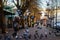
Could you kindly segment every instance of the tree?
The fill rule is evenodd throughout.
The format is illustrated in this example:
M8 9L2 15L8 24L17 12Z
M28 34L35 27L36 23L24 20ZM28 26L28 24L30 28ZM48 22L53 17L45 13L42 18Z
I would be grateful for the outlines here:
M23 1L21 0L21 4L22 3L24 4L19 5L19 0L15 0L17 1L17 5L14 1L14 0L13 1L13 2L17 8L17 9L22 10L23 13L26 11L29 6L29 2L31 2L27 0Z
M4 25L5 27L4 22L4 17L3 6L2 0L0 0L0 28L2 29L2 33L5 33L5 28Z
M14 0L13 1L13 2L17 8L17 10L20 10L22 16L20 16L21 20L20 20L23 27L24 27L24 21L23 16L24 12L28 9L29 5L30 0L29 2L29 0L16 0L17 4L16 4ZM21 5L19 4L20 2L21 1Z

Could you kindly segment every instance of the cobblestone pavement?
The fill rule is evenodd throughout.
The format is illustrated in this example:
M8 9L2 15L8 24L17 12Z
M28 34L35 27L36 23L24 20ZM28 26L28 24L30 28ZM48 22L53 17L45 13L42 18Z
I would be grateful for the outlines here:
M28 40L59 40L60 40L60 37L56 37L54 33L50 33L52 34L50 36L49 34L50 30L52 32L52 30L48 28L47 28L44 26L42 26L42 29L38 29L37 27L30 27L29 30L29 34L33 35L30 37L32 38ZM38 39L40 38L38 36L37 39L34 39L34 35L36 30L38 31L38 35L43 34L43 38L42 39ZM25 29L22 29L18 31L18 36L23 35ZM12 36L13 31L14 33L13 29L9 29L8 32L9 32L8 35ZM2 39L0 39L0 40L4 40L4 37L1 33L0 35L2 35ZM47 39L45 36L45 32L47 32ZM12 37L11 40L16 40L16 39ZM23 37L22 39L18 39L20 40L24 40Z

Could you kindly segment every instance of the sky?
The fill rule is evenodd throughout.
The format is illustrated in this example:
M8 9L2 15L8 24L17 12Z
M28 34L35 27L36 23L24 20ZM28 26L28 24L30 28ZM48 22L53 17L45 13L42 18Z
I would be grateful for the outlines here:
M49 2L51 4L50 0L39 0L37 1L39 5L38 6L42 8L47 8L48 6L47 7L47 2Z
M40 5L37 5L42 8L51 8L51 6L54 7L56 6L56 0L53 0L53 2L52 4L52 0L39 0L36 2ZM60 6L60 0L57 0L57 6ZM47 7L47 3L48 1L50 5L48 6Z
M47 8L51 7L51 0L37 0L37 2L39 5L38 6L42 8L44 8L42 9L49 7ZM13 5L15 4L11 1L13 0L8 0L8 5ZM60 0L57 0L57 3L59 7L60 5ZM56 4L55 0L52 1L54 1L52 6L56 6ZM47 2L49 2L50 6L47 6ZM15 2L16 2L16 1L15 0Z

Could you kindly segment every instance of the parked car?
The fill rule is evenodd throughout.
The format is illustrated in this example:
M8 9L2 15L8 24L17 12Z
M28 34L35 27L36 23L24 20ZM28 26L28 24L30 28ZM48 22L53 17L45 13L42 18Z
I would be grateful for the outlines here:
M60 22L56 22L58 23L54 23L54 27L52 28L60 30Z

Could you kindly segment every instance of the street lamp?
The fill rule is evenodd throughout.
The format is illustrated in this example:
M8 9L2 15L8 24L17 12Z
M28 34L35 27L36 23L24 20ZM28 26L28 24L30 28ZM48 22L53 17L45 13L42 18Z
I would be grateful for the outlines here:
M57 0L55 0L56 4L56 28L57 26Z

